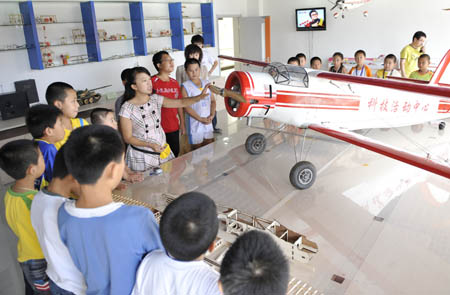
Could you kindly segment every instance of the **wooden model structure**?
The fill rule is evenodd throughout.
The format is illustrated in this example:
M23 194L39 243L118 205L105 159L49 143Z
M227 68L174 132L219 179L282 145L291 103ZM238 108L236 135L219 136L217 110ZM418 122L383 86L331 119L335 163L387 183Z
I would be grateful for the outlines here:
M37 17L36 18L36 23L43 24L51 23L55 23L57 22L56 15L41 15Z
M9 24L18 25L24 24L23 23L23 18L22 14L9 14Z
M76 43L82 43L86 41L86 38L85 33L83 29L74 29L72 30L72 34L73 42Z

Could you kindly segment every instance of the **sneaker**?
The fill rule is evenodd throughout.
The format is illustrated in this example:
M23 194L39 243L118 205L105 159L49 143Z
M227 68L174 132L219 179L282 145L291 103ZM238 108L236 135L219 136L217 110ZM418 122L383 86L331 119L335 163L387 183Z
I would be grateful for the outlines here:
M215 128L213 131L213 133L220 134L222 134L222 130L219 128Z
M150 171L149 175L159 175L163 173L163 170L161 168L157 167L153 168Z

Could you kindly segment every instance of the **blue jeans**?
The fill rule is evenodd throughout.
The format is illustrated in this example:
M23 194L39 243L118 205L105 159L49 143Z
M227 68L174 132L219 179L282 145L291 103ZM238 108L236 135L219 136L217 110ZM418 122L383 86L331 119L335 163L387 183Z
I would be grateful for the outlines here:
M50 294L50 288L48 278L45 271L46 271L47 265L45 259L38 259L36 260L30 260L20 263L20 268L21 266L24 276L25 280L25 284L32 289L32 294Z
M50 283L50 287L51 293L53 295L75 295L75 294L69 291L65 290L61 288L57 285L50 279L49 278Z
M217 113L216 113L212 121L213 129L216 129L217 121Z

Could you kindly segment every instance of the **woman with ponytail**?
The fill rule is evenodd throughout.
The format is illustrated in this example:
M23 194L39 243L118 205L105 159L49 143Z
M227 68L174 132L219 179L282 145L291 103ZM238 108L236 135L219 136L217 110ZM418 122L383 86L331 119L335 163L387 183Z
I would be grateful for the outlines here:
M189 106L208 96L209 94L208 86L204 88L200 95L194 97L174 100L153 93L150 71L143 67L134 67L129 75L125 87L124 99L119 113L120 119L120 130L124 140L128 145L126 153L126 163L129 168L134 171L145 171L150 169L159 167L160 164L169 160L174 157L172 153L165 157L159 155L163 152L167 153L167 149L165 133L161 126L161 107L170 108L177 108Z

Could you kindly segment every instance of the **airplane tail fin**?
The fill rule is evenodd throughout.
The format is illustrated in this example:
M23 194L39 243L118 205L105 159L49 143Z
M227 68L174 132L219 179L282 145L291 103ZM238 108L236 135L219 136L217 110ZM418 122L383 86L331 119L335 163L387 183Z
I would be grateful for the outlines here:
M440 63L432 77L429 83L429 85L433 85L450 86L450 49L443 58Z

